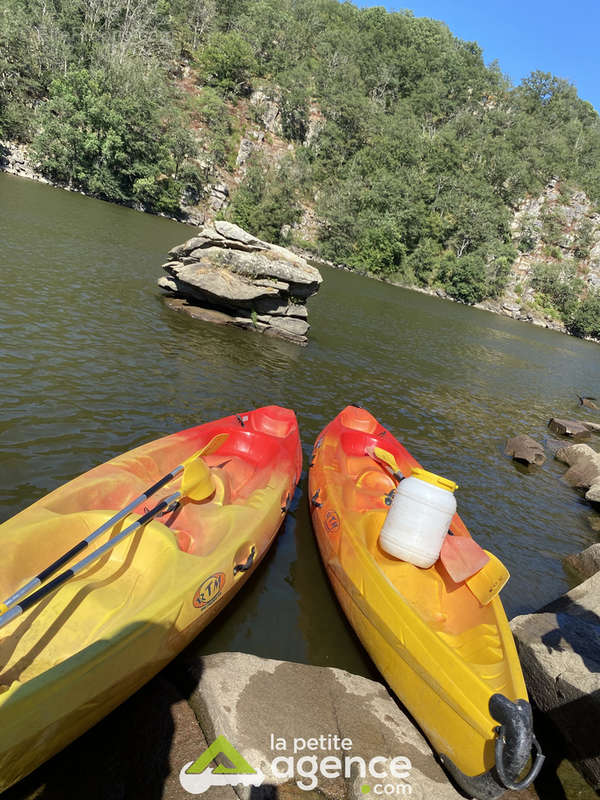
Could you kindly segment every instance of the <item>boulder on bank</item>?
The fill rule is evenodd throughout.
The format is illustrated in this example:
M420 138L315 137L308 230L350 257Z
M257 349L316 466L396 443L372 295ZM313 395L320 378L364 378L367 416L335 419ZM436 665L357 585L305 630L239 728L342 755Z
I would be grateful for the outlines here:
M285 761L278 762L279 769L273 769L273 758L297 759L315 756L319 765L324 757L358 756L367 762L375 756L384 757L388 766L393 758L405 756L412 764L406 779L391 778L386 783L411 785L411 796L433 800L459 800L462 796L453 788L425 740L399 708L381 684L340 670L260 658L242 653L224 653L178 663L177 686L185 693L208 740L222 734L240 751L251 765L265 773L265 782L259 790L236 786L236 792L242 800L271 797L294 798L314 796L330 800L365 798L362 787L370 781L360 776L355 765L350 777L317 774L318 784L314 791L301 789L296 782L303 779L296 769L294 777L285 777ZM335 735L352 743L347 750L330 746L331 742L309 748L307 740ZM294 753L294 739L299 743Z
M571 571L577 575L580 581L584 581L600 571L600 543L595 543L579 553L571 554L563 558L563 562Z
M284 248L259 240L235 224L216 220L213 226L206 226L199 230L198 234L170 251L171 260L162 265L167 274L158 281L159 286L177 300L176 308L196 317L225 324L232 324L287 339L300 344L306 344L308 329L306 300L318 291L322 278L318 270L301 257ZM217 318L211 312L203 316L199 309L219 313Z
M530 696L533 702L546 717L563 743L565 755L571 760L587 781L597 792L600 788L600 747L598 743L598 729L600 725L600 571L581 584L534 614L518 616L511 623Z
M465 800L452 786L423 737L401 711L381 684L340 670L271 660L239 653L223 653L201 657L182 656L95 727L6 793L8 800L33 800L42 794L46 800L79 800L84 797L105 799L142 797L151 800L188 800L191 796L180 783L180 772L187 764L198 759L219 736L224 736L255 770L261 769L265 777L261 787L213 786L202 796L210 800L309 800L362 800L379 795L360 791L369 780L360 778L355 765L350 778L318 776L318 786L313 792L300 789L295 781L303 779L298 769L291 779L275 776L271 767L275 756L317 756L320 765L322 758L351 755L368 761L376 755L387 760L376 768L387 769L392 758L403 756L411 761L408 779L391 778L392 785L410 784L411 790L393 795L418 800ZM336 735L351 742L351 750L299 748L293 754L293 738L309 739ZM271 736L286 740L286 749L271 750ZM217 755L212 768L224 760Z
M543 446L527 435L519 435L508 440L505 449L505 454L511 456L513 459L523 463L539 466L543 465L546 459Z

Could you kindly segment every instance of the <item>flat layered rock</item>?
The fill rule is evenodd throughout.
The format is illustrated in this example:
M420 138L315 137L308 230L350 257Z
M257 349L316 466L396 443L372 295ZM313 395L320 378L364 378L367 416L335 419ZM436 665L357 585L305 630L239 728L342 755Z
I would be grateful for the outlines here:
M165 302L171 310L182 312L193 318L215 324L233 324L233 318L229 315L223 312L191 304L185 298L166 298Z
M189 294L198 299L222 305L224 299L229 306L248 305L253 301L263 297L275 295L279 292L275 289L267 286L258 286L239 275L233 274L227 270L220 268L208 259L196 263L169 267L169 273L176 279L177 291L182 294Z
M579 439L586 439L590 438L590 432L583 423L577 421L555 418L551 418L548 424L549 429L556 434Z
M214 228L223 238L240 242L245 244L266 247L270 246L249 233L245 231L239 226L229 222L220 220L216 220L214 224Z
M185 299L189 303L176 305L177 310L184 310L194 317L210 320L213 313L202 314L191 308L205 306L210 312L215 311L230 315L234 323L245 328L278 336L300 344L306 344L308 329L306 300L317 291L322 281L320 273L303 258L285 248L262 241L233 223L217 220L213 226L205 225L196 235L169 252L170 259L162 268L169 274L158 281L159 287L177 299Z

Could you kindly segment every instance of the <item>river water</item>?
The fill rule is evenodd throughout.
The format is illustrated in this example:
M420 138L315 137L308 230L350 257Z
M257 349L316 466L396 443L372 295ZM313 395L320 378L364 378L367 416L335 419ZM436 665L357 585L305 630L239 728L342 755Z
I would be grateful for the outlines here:
M600 365L598 345L340 271L323 268L323 288L309 301L310 341L306 348L241 330L194 321L167 308L156 285L168 249L192 235L187 226L0 173L0 239L2 243L2 291L0 295L0 362L2 389L0 408L0 522L58 485L114 455L161 435L248 408L274 403L294 408L299 420L306 465L295 504L266 562L226 611L193 645L198 651L241 650L263 656L338 667L368 675L376 674L341 614L321 568L307 509L306 467L313 442L324 425L349 402L362 402L428 468L457 481L459 511L479 543L498 554L513 575L502 596L509 617L536 609L571 587L560 559L599 540L590 523L600 516L560 480L565 468L549 457L544 467L529 474L502 454L507 437L524 432L546 441L549 417L600 419L578 405L576 394L600 393Z

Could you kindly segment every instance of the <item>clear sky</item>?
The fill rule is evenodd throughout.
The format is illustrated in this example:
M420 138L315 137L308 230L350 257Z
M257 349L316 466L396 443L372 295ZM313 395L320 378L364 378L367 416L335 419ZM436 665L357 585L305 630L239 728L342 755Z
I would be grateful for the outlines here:
M531 72L537 69L565 78L576 85L580 98L591 102L600 113L600 0L486 0L382 0L358 0L358 6L385 6L389 12L409 8L416 16L423 16L444 21L455 35L461 39L478 42L486 63L497 60L503 73L516 85Z

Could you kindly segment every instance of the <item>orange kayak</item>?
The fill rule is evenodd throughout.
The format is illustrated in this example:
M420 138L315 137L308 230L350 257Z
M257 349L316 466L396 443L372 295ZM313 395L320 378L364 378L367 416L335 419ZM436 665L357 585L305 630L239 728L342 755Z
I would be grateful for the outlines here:
M218 436L216 450L203 458L208 488L206 497L199 501L186 497L184 473L179 474L101 535L89 551L113 538L166 497L182 488L183 496L54 591L0 629L0 792L15 783L96 723L152 677L188 644L223 608L247 580L266 553L283 520L300 475L302 459L297 421L292 410L271 406L199 426L161 438L123 454L60 487L0 526L0 600L4 600L80 541L110 521L117 510L136 502L142 493Z
M470 796L487 799L499 797L506 789L519 789L531 784L544 761L532 731L531 709L512 635L499 595L483 605L465 582L455 583L439 560L430 567L420 568L385 553L378 538L397 484L383 464L372 456L376 447L392 455L404 477L420 465L394 437L365 409L348 406L325 428L315 443L309 475L309 486L313 526L326 570L345 614L386 681L419 724L450 773ZM450 529L456 536L470 536L460 518L455 514ZM520 778L534 747L538 752L528 776Z

